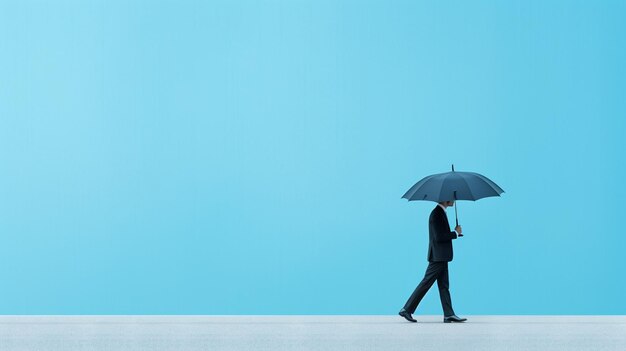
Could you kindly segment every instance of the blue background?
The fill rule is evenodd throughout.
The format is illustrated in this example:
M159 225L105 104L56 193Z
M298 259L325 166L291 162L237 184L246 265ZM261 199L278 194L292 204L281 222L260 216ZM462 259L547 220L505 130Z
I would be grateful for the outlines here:
M374 1L0 1L0 314L396 314L421 279L427 264L427 218L435 203L403 201L402 194L424 175L455 169L483 173L506 190L502 197L459 203L459 214L466 236L454 242L455 258L450 264L450 287L456 314L626 314L624 203L626 111L626 3L617 1ZM416 314L442 314L436 287L427 294Z

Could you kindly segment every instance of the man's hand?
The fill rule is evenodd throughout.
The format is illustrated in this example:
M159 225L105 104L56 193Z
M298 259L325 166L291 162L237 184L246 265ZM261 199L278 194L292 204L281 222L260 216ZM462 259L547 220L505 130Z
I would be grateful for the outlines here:
M455 230L458 234L458 236L463 236L462 231L462 227L459 225L458 224L455 228Z

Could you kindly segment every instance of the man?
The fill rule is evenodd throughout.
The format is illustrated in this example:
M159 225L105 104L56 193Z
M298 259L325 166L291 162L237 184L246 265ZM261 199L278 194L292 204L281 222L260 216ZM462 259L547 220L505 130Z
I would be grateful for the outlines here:
M449 206L454 206L454 201L439 202L431 213L429 219L429 241L428 258L429 264L427 268L423 279L416 288L404 306L398 314L411 322L417 322L412 316L421 300L436 280L438 285L440 298L444 313L444 323L457 322L463 322L468 319L456 316L453 310L449 290L448 267L448 262L452 261L453 256L452 239L462 236L462 230L461 226L457 225L455 231L451 231L445 210Z

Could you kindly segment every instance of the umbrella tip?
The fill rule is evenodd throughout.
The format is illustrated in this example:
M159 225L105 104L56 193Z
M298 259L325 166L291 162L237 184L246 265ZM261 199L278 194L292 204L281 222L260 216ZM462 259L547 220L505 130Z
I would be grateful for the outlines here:
M454 168L454 164L452 164L452 171L454 172L455 171Z

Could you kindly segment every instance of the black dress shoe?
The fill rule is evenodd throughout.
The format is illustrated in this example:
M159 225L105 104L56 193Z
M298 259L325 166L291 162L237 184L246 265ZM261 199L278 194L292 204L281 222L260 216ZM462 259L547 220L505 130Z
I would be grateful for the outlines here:
M466 318L461 318L455 315L450 316L444 317L444 323L459 322L463 322L467 320Z
M411 313L410 313L403 308L399 311L399 315L403 317L408 321L413 322L417 322L411 315Z

